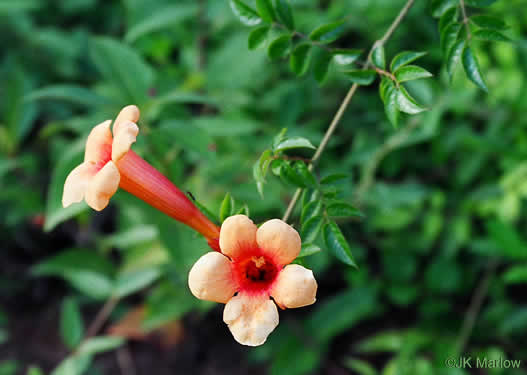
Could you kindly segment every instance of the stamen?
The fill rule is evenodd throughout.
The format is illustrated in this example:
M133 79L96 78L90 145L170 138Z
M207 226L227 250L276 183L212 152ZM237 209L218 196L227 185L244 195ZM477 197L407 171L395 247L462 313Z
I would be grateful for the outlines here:
M254 255L251 259L255 264L257 268L261 268L266 263L264 258L265 257L261 256L258 258L255 256Z

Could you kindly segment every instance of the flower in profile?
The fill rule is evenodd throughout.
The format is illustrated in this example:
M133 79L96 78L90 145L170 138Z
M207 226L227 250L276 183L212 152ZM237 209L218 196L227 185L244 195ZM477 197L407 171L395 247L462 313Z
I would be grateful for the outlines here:
M197 298L226 304L223 316L224 320L237 342L245 345L256 346L263 344L279 322L278 312L275 303L282 309L302 307L313 304L316 299L317 284L312 271L296 264L290 264L298 255L301 249L301 240L296 230L280 219L269 220L258 228L246 215L236 215L226 219L221 226L219 241L220 252L210 252L202 256L194 265L189 274L189 286L191 291Z
M99 212L108 205L110 199L120 187L171 217L189 226L205 236L212 248L219 250L218 242L219 228L213 223L173 184L164 176L130 148L135 141L140 129L136 126L140 116L140 110L134 105L129 105L121 110L113 124L113 135L110 129L111 120L106 121L94 127L87 138L84 162L78 166L70 173L65 181L62 202L64 207L85 200L88 205Z
M120 174L117 164L128 152L131 146L136 140L139 129L136 123L140 114L139 109L132 105L122 109L115 121L113 127L113 137L110 128L111 120L107 120L94 127L88 136L83 163L76 167L68 176L65 182L62 202L64 207L85 200L88 205L99 212L108 205L110 199L118 189L120 180Z

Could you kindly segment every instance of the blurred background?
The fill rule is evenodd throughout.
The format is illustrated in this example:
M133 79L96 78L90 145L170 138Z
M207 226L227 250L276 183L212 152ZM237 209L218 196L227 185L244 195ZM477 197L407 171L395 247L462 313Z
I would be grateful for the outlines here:
M339 221L360 269L349 268L323 251L304 260L320 283L316 305L280 312L280 324L262 347L250 348L236 344L222 318L223 305L198 301L189 292L186 278L191 265L208 250L205 240L122 190L100 214L81 204L63 210L60 204L65 177L82 159L85 139L92 126L115 116L122 106L133 103L141 107L140 136L134 150L214 213L228 191L240 209L246 202L255 223L282 216L295 189L270 176L261 199L252 176L252 166L282 128L317 145L351 84L331 66L329 77L321 86L309 75L297 79L286 61L269 62L265 49L250 51L246 45L250 29L238 22L227 1L187 0L1 0L0 5L0 323L0 375L45 374L65 375L167 374L389 374L514 374L527 374L527 116L527 1L499 0L487 11L507 22L513 43L479 43L477 54L489 87L488 95L471 84L460 71L449 85L442 62L437 23L422 0L417 2L385 48L389 57L403 50L429 51L419 64L434 74L434 78L412 82L411 93L431 110L404 120L394 130L385 116L376 85L358 90L316 170L317 176L345 173L334 194L361 207L365 219ZM394 19L405 1L396 0L292 1L298 29L306 32L323 23L348 16L349 30L337 45L368 50ZM445 362L451 355L522 360L523 369L447 369ZM75 350L102 308L108 320L97 332L102 338L88 355L80 356ZM122 287L118 298L109 298L116 282ZM296 209L290 222L297 223L300 212Z

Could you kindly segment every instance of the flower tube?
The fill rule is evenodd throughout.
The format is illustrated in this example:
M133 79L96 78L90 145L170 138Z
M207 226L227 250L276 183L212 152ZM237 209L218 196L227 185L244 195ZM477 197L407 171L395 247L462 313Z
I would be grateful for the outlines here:
M312 271L296 264L290 264L299 254L301 247L301 240L296 230L281 220L275 219L267 221L258 228L246 215L236 215L226 219L221 226L219 241L221 252L210 252L202 256L194 265L189 274L189 288L197 298L226 304L223 317L236 341L244 345L253 346L262 345L279 323L277 304L281 309L302 307L313 304L316 300L317 284Z
M212 249L218 249L219 228L206 217L181 191L156 169L131 150L131 146L136 140L139 129L137 125L140 115L139 109L133 104L122 109L113 124L113 135L110 129L111 120L106 121L94 127L87 138L84 162L75 168L68 176L65 182L62 202L64 207L85 200L88 205L99 212L108 205L110 199L120 187L171 217L191 227L206 237Z

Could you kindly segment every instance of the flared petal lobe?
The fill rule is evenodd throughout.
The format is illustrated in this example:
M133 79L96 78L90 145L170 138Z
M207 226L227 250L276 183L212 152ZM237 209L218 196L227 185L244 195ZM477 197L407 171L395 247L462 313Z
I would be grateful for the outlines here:
M228 326L235 340L241 344L251 346L255 346L262 345L266 340L269 334L275 329L279 322L278 312L275 304L267 297L251 297L244 294L238 294L227 303L225 307L223 317L224 321Z
M114 162L116 162L123 158L130 149L132 144L136 142L136 139L139 132L139 128L135 123L131 122L122 123L117 129L114 125L114 138L112 148L112 152L111 157Z
M112 135L110 128L111 120L107 120L94 127L87 138L84 161L97 164L101 167L111 158L112 142Z
M257 248L256 237L257 227L246 215L234 215L226 219L221 226L219 242L222 253L232 258L237 258L243 255L243 253Z
M316 300L317 284L312 271L296 264L292 264L285 267L279 274L276 282L273 287L271 294L277 304L283 308L297 308L313 304Z
M86 203L95 210L100 211L108 205L110 199L116 192L119 186L120 176L119 171L115 164L110 160L100 171L98 171L88 185L86 190L85 197Z
M291 263L298 255L301 249L301 240L297 231L289 225L283 221L278 219L273 219L266 222L259 227L256 234L256 240L260 249L276 260L279 264L284 265Z
M231 265L229 259L225 256L217 252L209 252L201 257L193 266L189 274L189 287L193 295L200 299L223 303L227 303L238 289L233 279L231 271Z
M115 120L113 127L113 131L114 135L118 132L120 125L131 122L136 124L140 117L140 111L138 107L134 105L128 105L121 110Z
M81 164L71 171L65 181L62 201L63 207L67 207L74 203L80 202L84 199L87 188L97 171L95 164L87 162Z

